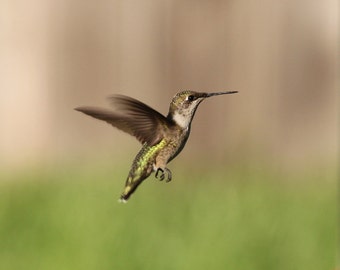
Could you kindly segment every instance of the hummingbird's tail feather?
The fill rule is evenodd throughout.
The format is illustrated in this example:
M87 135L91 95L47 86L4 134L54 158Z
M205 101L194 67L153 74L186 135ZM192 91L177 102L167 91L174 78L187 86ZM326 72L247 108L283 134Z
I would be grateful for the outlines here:
M131 186L126 186L124 189L124 190L121 195L119 201L122 202L127 202L127 201L134 191L135 191L137 187L136 185L133 189Z
M140 177L134 178L130 176L129 176L126 182L126 185L120 197L119 202L124 202L125 204L130 197L136 190L137 188L143 181L146 177Z
M119 198L121 199L118 199L118 202L121 203L127 203L127 200L123 199Z

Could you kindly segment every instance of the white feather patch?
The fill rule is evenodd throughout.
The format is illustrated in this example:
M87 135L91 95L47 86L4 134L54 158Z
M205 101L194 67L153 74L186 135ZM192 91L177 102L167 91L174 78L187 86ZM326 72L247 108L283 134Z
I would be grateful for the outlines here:
M173 119L176 123L178 125L183 128L187 128L189 125L191 120L190 117L188 117L184 115L178 113L174 113L173 118Z

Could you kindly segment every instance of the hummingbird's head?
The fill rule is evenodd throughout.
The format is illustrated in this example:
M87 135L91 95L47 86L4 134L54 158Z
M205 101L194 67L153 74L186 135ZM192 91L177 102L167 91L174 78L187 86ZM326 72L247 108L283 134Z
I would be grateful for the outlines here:
M177 124L183 128L187 128L189 127L198 106L203 100L209 97L219 95L237 93L237 91L218 92L212 93L197 92L188 90L177 93L175 96L174 96L170 105L168 117L172 120Z

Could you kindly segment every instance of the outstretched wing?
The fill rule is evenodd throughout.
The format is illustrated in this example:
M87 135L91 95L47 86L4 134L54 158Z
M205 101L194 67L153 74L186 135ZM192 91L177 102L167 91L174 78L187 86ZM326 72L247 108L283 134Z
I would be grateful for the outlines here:
M137 100L130 97L120 95L116 95L109 98L118 110L116 111L92 107L79 107L74 109L76 110L98 119L105 121L115 127L137 138L142 144L147 143L151 146L157 144L162 138L168 122L167 118L147 105Z

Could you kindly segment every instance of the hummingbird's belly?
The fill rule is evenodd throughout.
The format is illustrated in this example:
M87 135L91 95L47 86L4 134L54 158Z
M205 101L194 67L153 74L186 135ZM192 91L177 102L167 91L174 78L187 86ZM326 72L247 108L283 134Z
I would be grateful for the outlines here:
M174 154L176 150L175 146L170 143L164 147L158 154L156 158L155 167L157 168L161 168L166 167L166 165L171 158Z
M186 139L182 140L178 140L178 137L177 140L173 140L167 141L166 145L163 148L158 154L156 158L156 165L155 163L156 168L162 167L161 168L167 167L166 166L167 162L168 163L174 158L178 155L185 145Z

